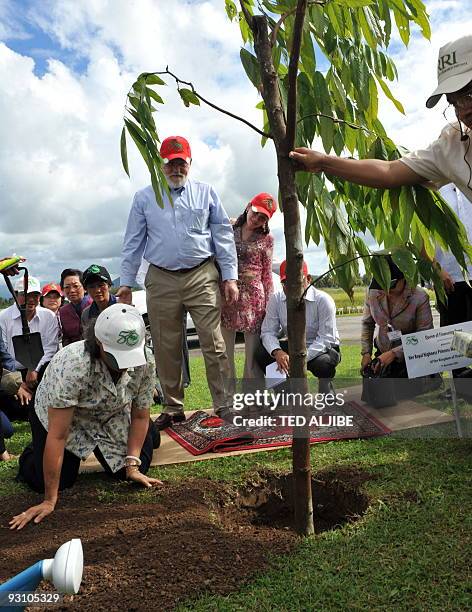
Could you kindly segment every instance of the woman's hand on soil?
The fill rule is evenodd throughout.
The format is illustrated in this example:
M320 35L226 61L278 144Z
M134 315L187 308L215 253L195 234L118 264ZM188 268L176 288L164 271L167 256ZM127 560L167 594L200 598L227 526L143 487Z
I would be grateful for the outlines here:
M135 482L147 488L151 488L155 486L163 485L163 482L158 479L149 477L142 473L137 470L127 470L127 476L128 480Z
M52 502L44 501L40 504L29 508L20 514L13 517L9 524L11 530L19 530L24 527L32 520L36 523L40 523L43 519L54 511L55 506Z

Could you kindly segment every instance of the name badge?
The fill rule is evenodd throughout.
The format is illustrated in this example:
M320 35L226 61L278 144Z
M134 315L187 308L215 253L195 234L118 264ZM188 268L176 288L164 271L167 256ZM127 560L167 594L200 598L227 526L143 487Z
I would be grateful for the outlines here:
M392 330L387 333L389 341L393 341L401 339L402 334L400 330Z

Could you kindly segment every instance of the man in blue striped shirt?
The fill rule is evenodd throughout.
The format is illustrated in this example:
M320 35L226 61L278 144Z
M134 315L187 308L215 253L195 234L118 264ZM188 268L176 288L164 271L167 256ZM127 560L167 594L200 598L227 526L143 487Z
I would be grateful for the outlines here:
M184 308L189 312L195 324L205 362L207 379L216 413L220 413L232 404L229 395L229 366L220 327L220 302L219 279L223 282L225 300L230 303L238 301L237 274L237 258L232 228L227 215L215 190L208 184L188 179L191 162L190 145L184 137L172 136L162 142L160 153L164 163L163 170L170 188L172 201L163 193L163 209L158 206L151 185L135 194L128 221L123 245L121 275L122 285L117 294L122 302L131 303L131 287L136 284L136 275L143 256L150 264L145 280L148 313L155 352L157 369L164 395L164 411L157 421L158 427L163 430L172 423L186 420L183 409L184 393L182 379L182 317Z

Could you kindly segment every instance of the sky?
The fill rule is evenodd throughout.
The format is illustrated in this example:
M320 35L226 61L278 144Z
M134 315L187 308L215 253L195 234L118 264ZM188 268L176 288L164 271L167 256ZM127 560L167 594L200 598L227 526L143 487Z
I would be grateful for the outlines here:
M222 0L0 0L0 231L1 257L16 253L27 257L29 271L44 283L58 280L63 267L85 268L95 262L106 266L115 278L119 273L121 244L133 193L149 183L146 167L132 145L128 145L131 179L123 171L120 159L119 142L126 94L138 73L169 68L181 78L191 82L204 97L260 126L260 111L254 109L260 98L246 77L239 59L241 40L238 26L228 21ZM166 103L155 117L161 138L173 134L185 135L191 143L193 156L191 176L215 185L229 216L237 216L252 197L263 190L277 195L276 157L270 142L261 150L260 137L245 126L205 106L185 108L170 81L165 90ZM431 43L424 39L415 27L407 50L395 35L389 50L397 66L400 79L390 86L405 108L406 116L401 115L388 100L381 98L380 116L391 138L410 149L421 148L436 138L444 123L445 102L428 111L424 102L435 87L438 48L448 41L472 32L472 0L425 0L432 27ZM319 275L328 267L323 245L310 244L305 253L311 272ZM278 212L270 222L275 239L275 260L284 259L283 218Z

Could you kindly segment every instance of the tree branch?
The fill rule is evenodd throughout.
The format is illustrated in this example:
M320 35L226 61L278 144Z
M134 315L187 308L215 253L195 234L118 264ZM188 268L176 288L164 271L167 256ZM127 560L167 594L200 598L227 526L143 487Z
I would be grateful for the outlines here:
M245 1L244 0L240 0L241 9L245 19L250 29L253 30L253 17L245 5Z
M272 139L274 137L269 133L267 133L257 127L245 119L230 112L218 106L206 99L202 96L195 90L194 85L190 82L183 81L183 80L169 70L167 66L165 71L148 73L151 74L162 75L166 74L174 78L177 84L177 88L181 84L189 86L194 94L203 102L214 109L243 123L255 131L262 136L266 138Z
M288 12L282 15L279 20L276 24L272 33L271 38L271 46L274 47L278 33L281 26L287 17L295 13L297 9L296 7ZM316 5L323 6L327 4L328 0L308 0L308 6L312 5Z
M271 132L278 155L282 150L286 135L286 125L279 88L278 76L274 66L271 51L268 28L268 21L266 16L256 14L253 19L254 49L259 62L262 85L262 94L269 122Z
M361 130L373 135L382 140L386 137L381 136L375 132L363 126L360 126L344 120L336 118L332 116L322 113L311 113L298 119L297 123L301 122L305 119L311 117L324 117L329 119L335 123L340 124L344 124L352 128L352 129Z
M292 149L295 143L297 104L297 83L298 69L302 37L303 27L308 0L298 0L295 19L288 72L287 118L287 127L285 143L286 151L287 156Z

